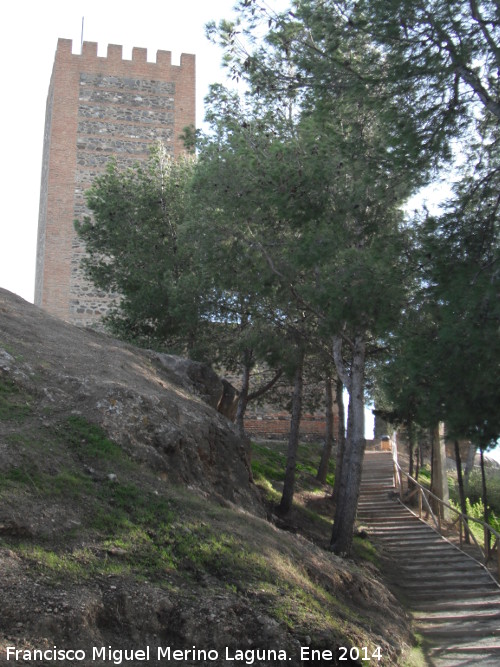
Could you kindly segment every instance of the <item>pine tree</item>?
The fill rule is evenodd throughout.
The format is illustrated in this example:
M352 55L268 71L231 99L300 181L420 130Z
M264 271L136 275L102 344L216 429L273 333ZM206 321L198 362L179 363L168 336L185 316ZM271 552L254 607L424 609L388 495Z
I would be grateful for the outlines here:
M311 317L323 341L329 341L339 376L350 394L350 417L331 548L342 554L350 553L364 450L364 410L367 355L398 321L405 298L405 237L399 205L418 181L421 166L411 153L412 136L408 132L403 143L393 130L404 110L387 102L388 92L383 85L371 92L361 81L357 72L379 73L383 62L362 36L351 38L343 17L322 3L300 3L294 12L268 18L269 29L263 42L246 51L241 40L253 36L256 3L246 2L240 4L243 23L248 18L247 28L224 22L216 33L226 50L226 59L235 74L244 77L248 86L246 106L220 88L216 93L210 116L213 137L201 148L200 159L219 180L210 191L218 193L216 210L235 226L235 234L246 242L246 256L261 264L261 275L273 287L278 311L286 311L292 302Z

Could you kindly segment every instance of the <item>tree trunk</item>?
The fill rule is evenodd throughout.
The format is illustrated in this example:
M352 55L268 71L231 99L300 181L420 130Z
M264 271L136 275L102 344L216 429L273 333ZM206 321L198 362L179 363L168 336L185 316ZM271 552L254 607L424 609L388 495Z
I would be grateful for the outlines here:
M413 422L409 421L407 425L408 440L409 452L409 474L412 478L414 475L414 463L415 441L415 430Z
M333 443L334 438L333 434L334 426L333 399L332 391L333 389L331 377L329 375L325 381L325 441L320 462L316 476L317 480L324 484L326 481Z
M417 462L415 476L416 481L418 482L420 470L423 466L424 463L423 444L420 439L417 450Z
M414 457L417 451L418 446L417 442L415 425L411 420L407 425L408 438L409 442L409 476L415 478L414 471L415 466L414 463ZM410 479L408 482L408 490L411 491L415 488L415 484Z
M346 425L344 399L343 396L344 386L341 380L338 380L336 389L340 393L341 399L337 398L337 402L339 413L338 446L337 444L336 462L334 486L332 496L335 507L339 497L342 480L342 470L346 449ZM349 412L349 410L347 420L349 422Z
M287 455L287 460L283 490L280 504L277 509L279 514L284 515L290 511L293 501L296 466L297 453L299 442L299 433L302 405L303 381L303 371L304 353L301 352L294 378L294 387L292 399L291 421L290 428Z
M336 383L336 401L338 412L338 422L337 445L334 485L332 495L334 503L336 504L338 499L341 476L343 458L345 453L346 436L345 419L345 413L343 397L344 386L342 380L339 378Z
M439 423L432 431L432 460L431 483L431 492L442 501L448 503L449 501L449 494L446 470L446 455L444 439L441 435ZM431 505L435 514L440 516L446 520L449 518L449 510L435 500L431 498Z
M248 402L249 385L250 381L251 364L249 360L249 356L248 351L245 351L241 390L239 395L235 421L238 434L243 438L245 437L244 418Z
M333 499L336 508L340 498L343 497L345 493L345 486L346 480L343 474L343 468L349 446L349 443L347 439L347 434L351 431L350 426L352 419L352 405L350 401L348 405L347 424L347 430L344 426L342 444L337 453L336 462L336 471L335 482L333 492Z
M471 443L469 445L467 458L465 466L464 477L464 485L466 490L468 489L470 473L471 473L474 467L475 458L477 447Z
M484 449L480 446L480 459L482 482L482 499L484 511L483 519L484 523L489 524L489 512L488 501L487 486L485 470L484 459ZM487 536L485 533L485 543L484 547L486 556L489 557L490 551L490 534L488 530Z
M238 401L235 422L240 437L245 437L244 420L245 415L248 404L253 400L262 396L274 386L283 373L282 369L278 369L271 380L257 389L256 391L249 393L250 378L253 361L253 353L249 349L245 354L245 362L242 379L242 386Z
M356 336L353 341L352 352L352 361L348 387L349 395L349 409L348 428L345 453L343 459L340 484L335 512L335 517L330 545L330 549L338 555L349 556L351 552L361 479L362 465L366 443L364 435L364 397L365 375L365 361L366 351L363 336ZM339 375L346 375L343 366L339 369Z
M465 515L467 514L466 499L464 486L462 466L459 443L458 440L454 440L454 444L456 465L460 504L461 512ZM466 543L470 543L469 529L467 519L464 519L465 541Z

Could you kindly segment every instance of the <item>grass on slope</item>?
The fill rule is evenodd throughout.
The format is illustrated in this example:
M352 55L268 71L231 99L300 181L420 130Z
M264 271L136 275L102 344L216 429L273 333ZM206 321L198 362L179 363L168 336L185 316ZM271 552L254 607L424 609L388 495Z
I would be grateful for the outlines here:
M276 528L262 519L210 501L187 489L169 486L141 467L108 438L102 429L78 415L37 414L36 399L0 374L0 426L3 446L0 471L0 507L4 507L4 521L0 520L0 546L14 551L33 575L54 586L69 585L99 577L118 576L174 589L201 585L253 599L298 637L336 636L343 643L375 647L370 634L373 618L351 601L345 587L357 579L359 567L353 564L340 568L327 553ZM316 542L327 541L331 522L329 490L313 480L321 447L307 444L301 446L296 513L298 531L307 525L306 536ZM283 466L283 444L254 445L254 475L272 498L277 498ZM357 553L374 559L367 542ZM333 469L328 479L333 482Z

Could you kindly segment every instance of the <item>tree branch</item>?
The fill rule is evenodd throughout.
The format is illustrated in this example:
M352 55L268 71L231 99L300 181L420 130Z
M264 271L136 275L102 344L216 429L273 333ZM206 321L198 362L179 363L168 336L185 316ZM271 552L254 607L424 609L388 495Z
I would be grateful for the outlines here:
M296 288L276 266L272 258L264 247L259 241L256 245L264 256L272 272L282 280L285 285L286 285L297 302L307 310L315 315L319 319L324 319L324 315L311 306L311 304L304 299L298 292Z
M247 400L249 402L258 398L264 394L272 388L283 374L283 371L280 367L272 379L264 385L263 384L260 388L248 395Z
M343 340L341 335L337 335L333 337L332 344L333 356L338 375L343 384L350 393L351 387L351 379L346 369L343 358L342 354L342 350Z
M451 37L443 28L436 24L435 28L438 38L443 42L448 53L455 71L467 85L469 85L487 110L500 119L500 104L494 100L484 87L479 77L463 62L462 62Z
M497 64L500 64L500 50L498 46L490 32L480 12L477 0L469 0L469 5L471 10L471 14L473 18L479 25L485 39L493 53L494 53Z

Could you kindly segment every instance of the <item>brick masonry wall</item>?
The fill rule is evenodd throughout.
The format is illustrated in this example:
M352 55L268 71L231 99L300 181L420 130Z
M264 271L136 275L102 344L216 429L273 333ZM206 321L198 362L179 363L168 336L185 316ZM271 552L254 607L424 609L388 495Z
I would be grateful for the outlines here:
M286 377L282 377L269 393L257 401L250 401L246 409L244 421L245 430L249 436L264 439L287 439L290 431L290 412L284 408L289 402L293 389ZM300 428L301 439L319 441L324 440L326 427L325 412L325 388L323 383L310 378L306 374L304 378L303 395L303 407ZM264 364L258 364L252 371L250 393L267 383L274 375L275 371L269 368ZM223 367L215 368L219 375L229 382L238 393L241 389L241 376L227 371ZM334 417L334 438L337 439L339 422L338 415L338 407L334 397L333 409Z
M84 277L79 263L85 251L74 230L74 219L87 215L84 196L94 177L103 170L112 155L122 168L148 158L151 143L160 138L175 156L184 151L180 137L184 127L195 124L195 55L182 54L179 66L171 65L171 52L158 51L155 63L147 62L147 49L133 48L131 61L122 59L122 46L108 45L107 57L97 57L97 43L83 42L82 55L72 54L72 40L59 39L47 101L39 217L35 303L58 317L80 325L91 325L109 309L110 296L99 292Z
M272 413L259 416L250 416L245 419L245 430L250 437L269 439L278 439L283 440L288 437L290 429L290 415L287 413ZM306 414L302 416L300 424L300 434L302 439L318 441L324 440L326 424L324 416L319 414ZM334 417L334 437L337 438L338 422L337 414Z
M290 429L290 414L286 412L281 412L273 411L272 407L267 406L261 409L255 410L248 410L244 422L245 426L245 430L250 437L269 439L287 439ZM326 424L324 413L318 412L313 414L303 413L300 424L300 434L302 439L318 441L324 440ZM334 436L337 440L339 423L338 420L338 413L334 405Z

